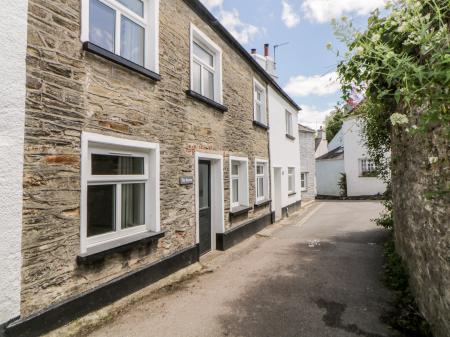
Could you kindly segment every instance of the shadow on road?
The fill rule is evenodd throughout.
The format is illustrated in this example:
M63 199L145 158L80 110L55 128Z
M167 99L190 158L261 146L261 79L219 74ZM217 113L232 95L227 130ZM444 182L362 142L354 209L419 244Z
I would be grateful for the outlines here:
M352 232L334 236L330 241L305 242L292 244L288 247L274 247L274 254L278 255L277 259L280 263L249 287L239 299L227 303L229 313L221 316L220 321L225 335L234 336L303 336L308 337L337 336L355 336L380 337L392 335L388 328L380 321L380 317L387 308L391 295L380 282L383 260L382 246L387 237L387 233L382 228L364 231Z

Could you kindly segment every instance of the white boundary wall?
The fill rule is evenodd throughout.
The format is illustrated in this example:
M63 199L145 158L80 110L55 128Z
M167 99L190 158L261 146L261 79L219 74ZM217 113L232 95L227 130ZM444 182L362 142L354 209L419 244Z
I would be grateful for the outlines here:
M2 49L0 53L0 157L0 235L1 239L0 250L0 325L20 315L21 252L22 212L22 191L24 132L26 80L27 16L27 0L4 0L1 5L0 16L0 45Z

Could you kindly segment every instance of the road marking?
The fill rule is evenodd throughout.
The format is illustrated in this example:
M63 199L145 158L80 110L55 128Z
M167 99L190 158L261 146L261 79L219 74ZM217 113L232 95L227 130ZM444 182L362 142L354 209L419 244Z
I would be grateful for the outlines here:
M304 225L304 223L310 219L316 212L322 208L324 204L322 203L321 203L301 220L298 224L294 225L297 227L300 227Z

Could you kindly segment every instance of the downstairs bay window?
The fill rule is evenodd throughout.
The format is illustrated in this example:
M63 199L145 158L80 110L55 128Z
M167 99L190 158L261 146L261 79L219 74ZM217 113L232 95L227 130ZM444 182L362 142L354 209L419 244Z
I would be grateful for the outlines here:
M256 168L255 173L256 196L256 204L269 200L269 174L268 161L264 160L256 160L255 165Z
M101 249L108 249L115 246L119 243L127 243L137 236L147 232L159 232L159 148L158 144L123 139L88 133L83 133L82 148L82 193L81 216L81 249L84 254L92 248Z
M240 208L244 208L248 207L249 203L248 192L248 158L230 157L230 201L231 211Z
M291 195L296 193L295 188L295 168L291 167L289 168L288 169L288 194Z

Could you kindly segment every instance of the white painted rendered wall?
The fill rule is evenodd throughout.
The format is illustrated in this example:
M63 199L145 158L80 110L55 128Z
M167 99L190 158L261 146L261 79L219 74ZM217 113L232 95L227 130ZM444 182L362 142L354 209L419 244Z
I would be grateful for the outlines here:
M341 173L345 173L344 159L327 159L323 160L316 160L316 175L317 195L340 196L340 189L338 183L341 177Z
M25 104L26 84L25 62L27 42L27 0L3 0L1 4L0 17L0 117L0 179L0 235L1 239L0 250L0 325L20 315L21 241L22 217L22 188Z
M347 175L347 192L348 196L363 196L381 194L386 190L386 184L380 179L376 177L360 177L360 168L359 159L369 158L369 157L361 135L362 129L361 121L354 117L344 121L342 129L344 140L344 150L345 154L344 158L345 164L345 171Z
M300 181L300 148L298 136L297 122L298 118L298 111L273 89L269 85L268 92L269 126L270 155L271 163L271 173L272 199L274 188L274 178L273 168L278 167L282 168L281 176L282 180L281 191L281 207L285 207L301 200ZM293 129L295 140L291 140L286 137L286 128L285 113L286 109L294 113L293 118ZM295 190L296 194L291 196L288 195L288 167L295 167ZM274 201L272 205L274 212Z

